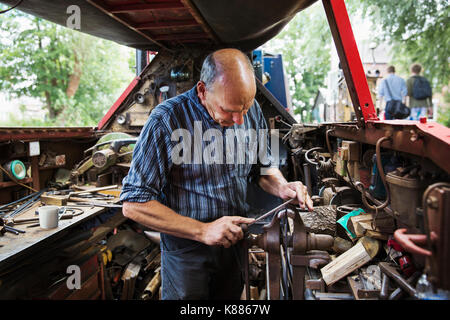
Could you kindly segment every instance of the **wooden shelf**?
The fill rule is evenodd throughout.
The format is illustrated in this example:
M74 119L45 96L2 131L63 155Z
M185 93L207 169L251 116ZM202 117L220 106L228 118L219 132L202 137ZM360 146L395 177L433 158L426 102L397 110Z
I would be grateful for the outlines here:
M20 186L20 185L13 181L9 181L5 182L0 182L0 188L5 188L15 186ZM33 179L31 178L26 178L24 179L19 181L20 183L25 184L33 182Z
M39 167L39 169L40 171L45 170L55 169L59 168L63 168L66 166L64 165L53 165L51 166L47 166Z

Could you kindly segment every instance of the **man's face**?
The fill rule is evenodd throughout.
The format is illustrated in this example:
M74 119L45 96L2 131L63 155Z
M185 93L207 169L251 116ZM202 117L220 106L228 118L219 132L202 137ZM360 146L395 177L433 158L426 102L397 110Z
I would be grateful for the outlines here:
M218 80L210 89L207 89L203 82L199 82L197 86L197 92L201 102L206 108L213 119L223 127L233 126L235 124L239 125L243 124L245 115L253 104L255 93L253 90L244 90L242 88L236 88L231 85L227 86L220 83Z

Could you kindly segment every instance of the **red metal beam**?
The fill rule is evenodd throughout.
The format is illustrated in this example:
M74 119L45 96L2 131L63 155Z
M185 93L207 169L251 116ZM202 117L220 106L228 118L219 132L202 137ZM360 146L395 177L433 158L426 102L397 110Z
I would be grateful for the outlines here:
M97 128L98 130L102 130L104 126L108 123L110 119L114 114L121 104L127 97L136 86L141 78L139 76L134 79L133 80L117 100L100 121L98 124Z
M350 22L344 0L323 0L324 7L339 57L351 98L359 126L364 126L368 120L378 120L368 85Z
M182 27L195 26L199 26L199 25L196 20L192 19L188 19L190 20L174 20L170 21L152 22L141 23L134 26L137 29L142 30L161 29L173 27Z
M123 5L111 6L109 11L112 13L123 13L134 12L154 10L180 9L185 9L183 4L177 1L173 1L171 2L159 2L143 4L131 4Z
M345 139L358 141L364 143L375 145L379 139L389 133L393 141L383 143L383 148L390 149L415 155L429 159L448 173L450 173L450 160L450 129L440 124L434 122L422 123L418 121L400 120L374 121L371 120L366 123L366 128L359 128L346 124L330 124L326 126L335 130L330 135Z

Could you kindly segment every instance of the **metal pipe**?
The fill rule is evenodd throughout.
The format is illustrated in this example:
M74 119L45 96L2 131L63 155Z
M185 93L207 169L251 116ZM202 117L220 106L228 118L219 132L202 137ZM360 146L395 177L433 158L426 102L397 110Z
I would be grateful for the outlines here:
M312 195L312 188L311 184L312 184L311 180L311 176L310 172L309 163L304 163L303 166L304 168L305 184L307 188L309 194Z
M427 210L428 212L428 206L427 199L431 191L436 188L441 187L450 187L450 183L440 182L430 185L425 191L422 198L422 207L424 219L424 224L427 240L427 248L431 253L432 251L432 242L430 236L431 230L429 230L429 224ZM428 272L428 270L425 271ZM428 268L428 263L427 266Z
M327 145L328 151L330 154L331 161L334 165L335 163L333 159L334 153L333 153L329 139L329 133L333 132L334 130L335 129L330 129L326 131L326 136L325 134L326 139L326 143Z
M376 211L384 209L390 202L390 195L388 186L386 180L384 170L382 165L381 156L381 145L383 142L391 139L391 137L386 137L386 136L379 139L376 144L376 157L377 165L380 175L382 181L386 191L386 199L381 205L377 206L372 206L367 202L366 193L364 186L360 181L356 182L355 185L357 187L361 187L360 191L362 195L362 200L365 206L371 209Z

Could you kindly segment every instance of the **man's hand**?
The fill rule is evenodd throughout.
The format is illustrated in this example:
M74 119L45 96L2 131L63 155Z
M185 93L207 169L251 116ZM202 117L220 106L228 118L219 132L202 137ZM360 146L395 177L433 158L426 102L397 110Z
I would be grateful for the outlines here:
M313 207L313 203L307 191L307 187L303 185L300 181L296 181L292 182L288 182L280 186L279 191L279 196L284 200L288 200L294 198L298 199L293 201L294 204L299 204L300 208L304 209L308 208L309 211L312 211Z
M201 241L202 242L208 245L221 245L227 248L236 243L243 238L243 231L239 224L247 224L252 222L255 220L252 218L247 218L239 216L224 216L212 222L205 224Z

